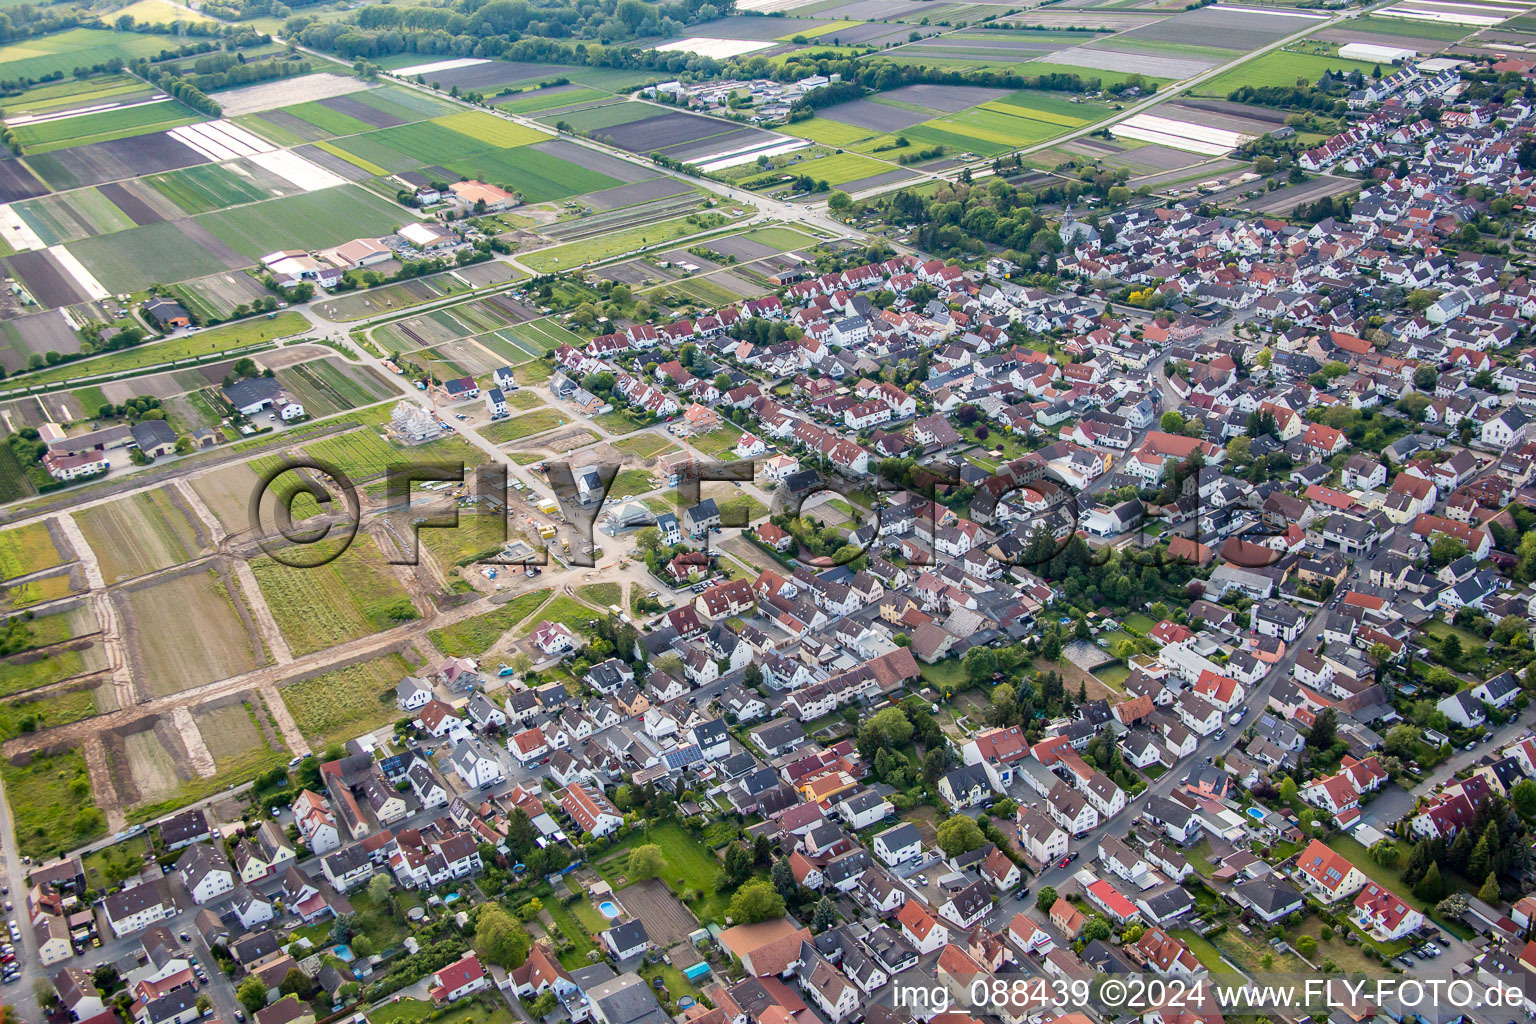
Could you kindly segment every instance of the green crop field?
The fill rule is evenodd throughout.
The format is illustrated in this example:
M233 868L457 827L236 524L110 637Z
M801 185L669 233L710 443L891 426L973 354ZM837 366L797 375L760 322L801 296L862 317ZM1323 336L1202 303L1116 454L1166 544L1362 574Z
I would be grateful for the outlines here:
M406 591L390 571L372 540L361 534L337 559L316 568L294 568L263 556L249 563L276 621L295 655L302 655L377 632L418 617Z
M563 345L581 347L584 343L582 338L551 320L543 319L516 325L506 331L532 348L535 355L556 349Z
M172 99L135 106L20 126L14 129L26 152L33 153L133 136L199 122L208 119Z
M89 777L84 759L78 749L71 748L54 754L34 754L26 766L17 765L8 760L0 760L0 773L11 812L17 841L22 853L40 860L52 854L75 848L106 833L106 818L93 802Z
M608 98L609 94L596 89L586 88L567 88L559 91L531 90L516 94L495 104L497 108L511 113L526 114Z
M142 81L127 74L123 73L102 75L84 79L68 78L34 86L6 99L4 112L11 117L52 113L111 102L129 102L150 96L153 90Z
M46 244L52 245L92 235L106 234L134 228L134 222L95 188L74 190L65 196L51 195L16 203L13 208Z
M1359 69L1368 79L1379 65L1385 76L1393 71L1392 66L1360 61L1283 51L1273 51L1253 59L1215 78L1200 84L1193 89L1194 94L1224 98L1240 87L1291 86L1300 78L1314 83L1325 72L1331 70L1347 73Z
M1045 61L1029 61L1021 64L1010 64L1010 68L1024 75L1066 74L1077 76L1085 81L1097 79L1103 86L1120 84L1135 76L1159 86L1172 83L1172 79L1160 78L1129 72L1121 72L1050 63Z
M354 184L294 195L197 217L197 222L232 248L255 261L265 254L284 248L315 249L361 236L390 234L412 217L397 205Z
M1068 126L1037 119L1009 112L1007 107L974 108L955 115L926 122L908 132L915 137L930 128L968 137L984 144L990 143L1009 148L1025 146L1048 140L1069 130ZM978 149L973 142L968 148ZM1050 118L1060 116L1046 113Z
M389 173L386 169L361 157L343 150L338 146L326 141L319 141L313 144L321 150L346 161L374 176L384 176Z
M398 717L394 688L412 669L401 655L390 655L280 687L281 696L299 729L315 749L322 749L332 742L343 741L388 724Z
M231 205L254 202L270 198L270 194L246 178L235 174L222 165L209 164L146 177L147 183L188 213L194 215L221 209Z
M1457 42L1476 30L1471 26L1387 17L1366 16L1352 19L1348 23L1348 31L1399 37L1403 39L1431 39L1446 42Z
M494 149L479 154L443 161L443 166L467 177L472 177L521 193L527 202L544 202L621 185L618 180L574 163L533 149L520 147L508 149Z
M881 133L877 131L820 117L813 118L789 124L782 129L785 133L835 147L849 147Z
M64 561L46 524L39 522L0 532L0 578L7 581L61 565Z
M523 264L540 273L568 270L590 262L601 261L645 247L657 245L707 230L685 217L679 217L537 251L519 257Z
M768 226L753 229L742 236L747 240L773 246L783 251L800 249L816 244L817 240L795 229L781 226Z
M539 119L548 124L557 120L567 123L576 131L589 132L642 120L664 112L661 108L644 103L617 102Z
M295 105L283 108L284 112L335 136L362 134L373 130L373 126L363 121L314 101Z
M78 650L63 650L45 657L24 662L11 659L0 661L0 697L49 685L82 674L88 670L85 659Z
M216 353L300 334L309 327L308 321L296 312L284 311L272 319L259 318L215 328L168 341L148 343L132 348L34 373L16 375L11 378L30 385L52 383L89 375L123 372Z
M106 288L115 293L140 291L151 284L188 280L225 272L228 268L220 258L188 237L179 222L165 221L101 236L90 236L68 243L68 248Z
M0 446L0 501L8 501L32 495L36 492L14 452L9 446Z
M479 656L495 644L505 633L525 620L549 598L551 593L547 588L520 595L492 611L429 632L428 637L438 650L449 657Z
M76 67L89 67L116 57L127 63L141 57L150 57L169 47L180 45L171 36L153 33L120 32L85 28L73 29L23 40L0 47L0 65L9 79L39 79L56 74L70 75Z
M885 173L893 169L891 164L871 158L848 153L843 153L788 165L784 170L789 173L808 175L818 180L825 180L834 187L852 181Z
M554 135L481 111L466 111L434 119L433 123L445 127L479 142L486 142L497 148L510 148L551 140Z
M944 145L949 155L956 155L962 152L971 152L981 156L996 156L1022 143L1004 143L987 140L971 133L972 129L965 129L963 135L960 130L963 126L957 125L951 126L956 130L947 130L943 119L936 119L905 129L903 133L916 145Z

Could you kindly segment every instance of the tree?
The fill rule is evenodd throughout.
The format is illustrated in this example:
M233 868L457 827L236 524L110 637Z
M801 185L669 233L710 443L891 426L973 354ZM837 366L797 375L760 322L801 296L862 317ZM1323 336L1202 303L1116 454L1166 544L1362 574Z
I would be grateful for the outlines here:
M665 857L660 847L655 844L645 844L633 848L630 852L626 867L626 875L631 882L658 877L665 865Z
M520 966L526 956L528 945L526 933L505 907L495 902L482 905L476 924L472 946L482 959L506 968Z
M1517 812L1526 817L1536 816L1536 781L1529 779L1522 779L1511 789L1509 797Z
M1310 748L1326 750L1332 746L1335 740L1336 730L1336 712L1331 708L1325 708L1319 712L1307 734L1306 743Z
M1038 891L1036 902L1037 909L1044 913L1049 913L1050 909L1057 901L1059 897L1056 889L1051 886L1044 886Z
M858 742L861 751L875 751L881 749L894 749L902 747L910 741L915 727L900 707L887 707L866 720L859 729Z
M1317 946L1317 939L1310 935L1303 934L1297 938L1296 947L1299 953L1306 957L1310 957L1316 952Z
M248 976L240 985L237 990L237 998L249 1015L253 1015L267 1005L267 987L258 977Z
M1412 380L1415 387L1422 391L1432 391L1438 382L1439 372L1434 365L1426 363L1418 366L1414 371Z
M729 910L732 920L739 924L750 924L783 917L785 913L785 901L771 883L762 879L754 879L742 885L731 899Z
M1438 903L1435 908L1436 914L1442 918L1449 920L1458 920L1465 916L1469 909L1469 903L1465 895L1460 892L1454 892Z
M798 884L794 876L793 870L787 858L781 858L775 862L770 872L771 881L775 888L786 901L794 898L798 890Z
M1431 861L1426 872L1413 889L1413 894L1424 902L1433 902L1438 900L1445 894L1438 863Z
M1496 906L1500 902L1501 893L1496 874L1491 870L1487 875L1484 882L1477 895L1480 900L1492 906Z
M997 669L997 656L993 650L985 646L974 646L963 656L962 662L968 681L974 684L990 679Z
M1186 424L1184 416L1176 410L1169 410L1164 412L1160 420L1160 429L1166 433L1177 434L1182 432Z
M952 858L980 847L985 844L986 840L976 820L963 814L951 816L937 828L937 842L946 855Z
M552 987L547 989L531 1002L528 1006L529 1012L537 1019L543 1019L553 1012L557 1003L557 997Z
M828 897L824 896L819 899L815 905L811 922L811 928L813 932L820 933L835 925L837 918L837 909Z
M1463 656L1463 648L1456 633L1447 633L1440 645L1440 656L1448 664L1454 666L1459 664Z
M1081 935L1085 941L1106 940L1110 938L1112 931L1109 921L1100 915L1095 915L1086 924Z
M312 995L315 989L315 982L296 965L288 971L279 987L279 993L283 996L293 995L306 1002Z
M853 209L853 202L851 198L844 190L834 190L829 195L827 201L828 210L836 214L845 215Z
M1400 858L1400 849L1395 842L1389 839L1381 839L1372 845L1369 852L1373 860L1380 866L1390 869L1396 866Z
M375 951L373 940L367 935L355 935L351 941L350 946L351 950L358 957L365 958L372 955Z

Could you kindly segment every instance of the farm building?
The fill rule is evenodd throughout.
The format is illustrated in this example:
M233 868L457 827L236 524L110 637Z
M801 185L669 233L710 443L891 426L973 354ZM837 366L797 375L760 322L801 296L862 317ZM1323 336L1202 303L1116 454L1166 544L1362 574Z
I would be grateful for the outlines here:
M1412 59L1418 56L1417 50L1372 43L1352 42L1341 46L1338 53L1341 58L1384 63L1395 63Z
M397 233L399 237L419 250L428 251L452 245L457 241L456 236L446 228L439 225L422 222L412 222L402 226Z
M188 326L190 322L190 315L187 309L179 303L167 298L159 297L145 303L144 310L162 329L174 329Z
M332 287L341 280L343 269L301 250L287 250L268 254L262 258L262 264L268 270L279 287L288 288L304 281L312 282L326 288Z
M273 409L285 421L300 419L305 415L304 407L281 387L274 378L246 378L223 387L222 392L227 401L243 415L249 416L269 408Z
M519 205L517 197L496 186L477 181L461 181L451 185L450 190L458 201L467 206L474 206L483 200L485 211L491 213L501 212Z
M375 238L357 238L331 249L320 252L320 257L343 270L358 269L386 261L392 258L395 253Z

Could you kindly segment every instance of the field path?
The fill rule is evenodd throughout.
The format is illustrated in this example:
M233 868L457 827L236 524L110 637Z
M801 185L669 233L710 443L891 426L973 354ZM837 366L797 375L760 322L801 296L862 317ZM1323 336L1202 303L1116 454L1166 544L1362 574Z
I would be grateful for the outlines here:
M292 663L294 657L288 644L281 632L261 591L257 580L245 559L236 557L231 559L234 570L244 592L247 606L251 610L263 640L277 665Z
M118 609L107 589L98 559L72 515L65 513L56 517L59 527L75 550L84 574L91 604L101 630L103 650L111 676L116 705L120 709L134 706L137 698Z
M96 732L87 736L79 746L92 782L92 800L106 815L108 833L114 833L123 829L126 824L126 818L101 732Z
M268 682L256 687L256 692L265 702L267 708L283 737L285 743L295 756L307 755L313 752L289 711L276 686Z
M171 720L181 737L192 767L202 778L211 778L217 771L215 759L207 746L189 709L183 705L172 710Z
M227 535L221 522L191 485L189 478L180 478L173 483L187 504L188 508L201 520L209 532L209 546L217 551Z

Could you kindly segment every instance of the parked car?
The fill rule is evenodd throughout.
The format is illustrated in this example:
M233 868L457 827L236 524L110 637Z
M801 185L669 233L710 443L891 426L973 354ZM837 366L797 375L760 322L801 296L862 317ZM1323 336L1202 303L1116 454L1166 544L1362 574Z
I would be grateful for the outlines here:
M1066 868L1072 863L1071 856L1063 856L1057 863L1057 868Z

